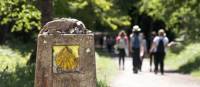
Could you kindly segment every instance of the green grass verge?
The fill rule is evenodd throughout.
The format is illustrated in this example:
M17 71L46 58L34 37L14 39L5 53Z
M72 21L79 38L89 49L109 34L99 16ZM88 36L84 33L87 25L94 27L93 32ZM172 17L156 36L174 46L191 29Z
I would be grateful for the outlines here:
M96 54L96 66L97 72L96 70L97 74L97 87L109 87L108 82L113 78L117 71L117 66L111 58L112 57L107 56L107 54L103 55L101 51L101 55L98 54L98 51Z
M166 57L166 61L165 61L168 66L173 69L175 69L182 73L186 74L190 74L196 77L200 77L200 43L192 43L190 44L185 46L185 48L179 53L178 54L174 53L171 51L168 52Z
M15 67L18 65L19 66L24 66L26 63L28 59L29 55L30 54L24 55L22 55L19 51L10 49L9 47L5 46L0 46L0 71L4 70L7 66L8 68L7 72L8 71L15 71Z
M29 55L30 54L25 55L18 51L19 50L14 50L6 46L0 46L0 77L0 87L33 87L34 79L34 65L28 66L26 66L26 63L28 59Z
M13 71L9 71L9 69L5 68L3 72L0 72L0 87L33 87L34 85L34 65L29 65L31 66L16 66L15 69L17 70Z

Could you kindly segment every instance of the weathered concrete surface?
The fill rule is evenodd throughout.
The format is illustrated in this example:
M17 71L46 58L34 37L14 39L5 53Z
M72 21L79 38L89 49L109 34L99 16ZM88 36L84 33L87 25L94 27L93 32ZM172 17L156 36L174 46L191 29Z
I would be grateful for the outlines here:
M49 22L45 24L43 28L40 32L40 34L42 34L46 32L46 33L53 34L61 33L64 34L64 33L67 34L73 34L71 33L76 34L86 34L88 30L86 28L82 21L76 20L78 19L66 18L62 18L60 19L54 20Z
M88 35L83 34L75 35L69 35L65 34L67 35L60 35L57 37L52 36L54 35L39 35L38 37L38 41L36 67L36 74L35 72L36 77L35 84L36 82L35 87L96 87L96 78L95 59L95 54L93 34L86 34ZM79 51L80 58L79 65L79 70L78 72L64 73L53 73L53 67L52 50L52 46L54 46L55 45L67 45L71 46L72 45L76 45L80 46Z
M38 35L37 50L36 66L35 77L35 87L96 87L96 71L95 58L94 39L94 35L92 34L65 34L61 33L57 32L57 30L62 32L62 29L66 26L68 26L67 23L63 22L62 23L54 21L55 22L47 23L44 28L56 28L52 30L52 32L47 29L46 33L41 33ZM57 73L53 72L53 67L54 69L53 62L54 64L52 47L57 45L68 46L72 46L74 45L79 46L78 52L79 56L78 68L77 71L67 72ZM69 29L65 29L65 33L66 33ZM54 23L56 24L51 24Z

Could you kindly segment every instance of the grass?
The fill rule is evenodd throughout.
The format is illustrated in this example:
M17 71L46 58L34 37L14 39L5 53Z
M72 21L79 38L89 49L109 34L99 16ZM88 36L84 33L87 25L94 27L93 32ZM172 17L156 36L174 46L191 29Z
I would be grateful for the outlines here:
M0 83L0 87L33 87L34 85L34 74L35 69L34 64L32 65L26 65L27 62L29 57L30 53L28 53L25 55L18 50L13 49L8 47L9 46L0 46ZM99 51L95 53L96 55L97 80L97 87L109 87L108 83L112 78L114 75L116 71L116 66L113 62L110 56L104 52L100 50L97 50Z
M31 66L22 66L24 67L16 66L15 69L17 70L10 72L12 71L9 71L6 67L3 72L0 72L0 87L33 87L34 83L34 65L29 65Z
M190 44L185 46L183 50L177 54L178 53L174 53L171 51L168 52L166 58L166 63L170 68L175 69L182 73L187 74L191 74L191 75L199 78L200 76L200 53L199 55L200 51L200 43L192 43Z
M30 54L24 55L24 54L22 55L18 50L14 50L6 46L0 46L0 77L0 87L29 87L33 86L34 78L34 65L26 66L26 63L28 59L29 55Z
M113 61L111 58L112 57L107 56L109 55L107 54L102 51L100 51L101 55L98 54L99 52L96 53L96 66L97 72L96 70L97 74L97 82L98 80L97 85L97 87L109 87L108 83L113 77L116 73L117 71L117 66Z
M15 50L13 50L6 46L0 46L0 68L1 66L0 71L1 71L7 67L8 67L8 71L15 71L15 67L18 65L19 66L24 66L26 63L28 59L29 55L28 53L28 55L24 55L22 56L20 52Z

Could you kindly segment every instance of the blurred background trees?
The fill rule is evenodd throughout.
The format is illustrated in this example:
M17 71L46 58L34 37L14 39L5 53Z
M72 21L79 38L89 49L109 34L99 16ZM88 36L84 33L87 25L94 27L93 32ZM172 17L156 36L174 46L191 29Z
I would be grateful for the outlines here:
M150 31L156 31L161 28L166 29L168 37L172 40L178 36L182 38L180 39L198 40L200 35L199 31L200 23L200 7L199 0L189 0L191 1L185 0L0 0L0 44L6 44L12 48L17 49L21 49L21 53L31 52L35 45L37 35L42 26L47 22L56 18L68 17L75 18L84 22L88 29L91 29L92 31L96 31L112 33L124 29L129 33L131 33L131 27L136 24L140 26L147 37L150 36ZM23 44L22 48L19 48L19 44Z
M178 35L183 35L185 38L190 39L197 40L199 37L199 33L198 33L200 29L199 30L200 24L200 4L199 5L200 1L198 0L141 0L139 8L140 12L141 13L145 13L153 18L153 20L161 20L165 23L167 31L168 30L170 30L174 32Z
M172 40L178 40L188 42L196 42L200 41L200 9L200 0L0 0L0 62L2 63L0 67L0 75L2 72L2 70L6 70L8 66L15 65L19 64L24 65L31 57L30 61L35 62L36 48L37 35L39 31L45 23L56 18L63 18L61 17L74 18L83 21L87 28L95 32L106 32L107 35L111 35L116 34L121 30L125 30L129 35L131 32L132 26L136 24L140 26L146 37L147 41L152 31L156 31L161 28L165 29L168 37ZM31 82L28 87L33 84L33 72L31 72L30 77L32 77ZM17 79L16 72L11 77ZM193 49L187 50L188 54L193 51ZM192 47L198 47L198 43L197 45L188 45ZM194 58L199 57L196 53L194 57ZM185 48L181 45L182 51ZM21 73L25 73L27 69L26 69ZM34 72L34 67L30 69ZM2 78L0 80L8 81ZM174 58L178 58L175 55ZM9 70L6 71L10 72ZM179 57L182 58L182 56ZM179 59L176 60L179 61Z
M111 29L111 30L115 30L119 28L120 27L130 25L130 17L120 9L119 8L118 1L120 0L54 0L54 16L57 17L70 17L79 19L83 21L89 29L91 29L95 31L103 31Z
M1 44L6 42L6 41L11 38L8 37L12 36L16 38L14 39L19 39L22 41L26 41L30 39L30 40L34 38L34 34L39 30L41 26L40 24L41 14L39 10L33 5L33 2L24 0L1 0L0 3L0 42Z
M35 38L34 34L37 34L41 28L41 24L45 24L46 22L55 18L67 17L76 18L83 21L88 28L94 31L113 31L121 29L125 27L131 28L132 25L137 24L141 26L143 30L148 33L153 30L157 30L160 28L164 28L168 31L173 32L177 35L179 34L184 35L189 38L198 39L199 33L198 33L200 25L200 17L199 19L200 11L198 10L200 7L198 0L149 0L95 0L38 0L40 1L34 0L1 0L0 3L0 35L1 35L0 40L1 43L5 43L5 41L9 39L8 37L16 34L18 38L20 36L25 40L24 38Z

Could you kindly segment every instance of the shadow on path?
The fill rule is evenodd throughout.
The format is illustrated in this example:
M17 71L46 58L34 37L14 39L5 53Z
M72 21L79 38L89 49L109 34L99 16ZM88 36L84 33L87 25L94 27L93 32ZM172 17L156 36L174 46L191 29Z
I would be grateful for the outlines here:
M165 73L179 73L179 71L177 70L165 70Z
M190 61L179 68L179 70L181 73L188 74L195 70L200 68L200 56L196 56L198 57L194 59L196 60Z

